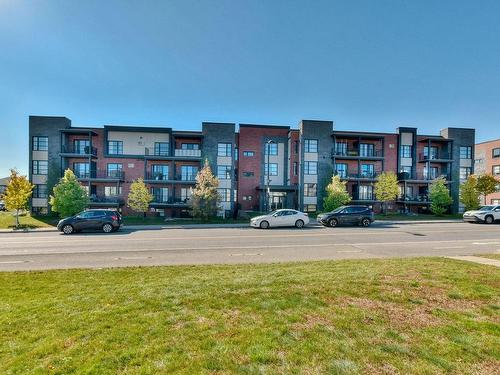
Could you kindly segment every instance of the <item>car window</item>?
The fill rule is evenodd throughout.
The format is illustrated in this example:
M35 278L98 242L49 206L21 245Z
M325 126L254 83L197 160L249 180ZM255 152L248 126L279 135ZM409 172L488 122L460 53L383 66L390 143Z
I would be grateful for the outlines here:
M296 211L288 210L286 211L285 211L284 215L288 216L293 215L297 214L296 213Z
M91 211L86 211L88 212L84 212L78 215L80 217L86 219L93 217L93 212Z
M345 207L344 213L351 214L349 213L353 213L355 212L355 208L353 207L347 207L346 209Z
M494 206L483 206L478 210L483 211L489 211L493 210Z

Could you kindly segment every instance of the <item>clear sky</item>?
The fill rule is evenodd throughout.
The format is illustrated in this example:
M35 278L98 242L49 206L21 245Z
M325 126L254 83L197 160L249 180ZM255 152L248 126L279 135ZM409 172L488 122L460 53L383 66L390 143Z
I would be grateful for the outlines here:
M75 125L133 124L170 126L179 129L200 129L202 121L213 121L297 125L300 118L333 120L337 129L350 130L393 131L397 126L416 126L424 133L434 133L447 126L476 127L479 141L500 137L500 1L392 0L299 1L289 0L165 0L161 1L65 0L44 1L0 0L0 177L6 176L11 166L27 173L28 119L29 114L68 116Z

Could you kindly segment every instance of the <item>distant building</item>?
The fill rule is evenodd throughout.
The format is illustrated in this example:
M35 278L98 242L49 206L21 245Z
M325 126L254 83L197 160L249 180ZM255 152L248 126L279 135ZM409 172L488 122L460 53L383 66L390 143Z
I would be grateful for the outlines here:
M0 178L0 194L1 196L4 192L9 182L10 177L6 177L4 178Z
M397 173L400 184L400 197L389 206L391 210L405 212L429 212L428 189L433 180L439 177L445 178L454 201L452 211L459 212L459 184L471 174L474 166L475 129L445 128L437 135L418 135L417 128L401 127L390 133L334 130L333 121L302 120L296 129L289 126L203 122L200 131L185 131L164 127L119 126L89 127L73 127L67 117L29 116L29 179L35 186L32 202L32 211L45 214L48 210L47 193L66 168L71 168L88 192L91 207L112 207L128 212L125 202L131 182L139 177L144 179L154 197L150 211L159 215L180 217L188 214L188 203L198 170L207 158L219 182L219 192L222 202L221 213L228 217L238 211L265 211L269 209L292 208L310 212L321 211L326 187L333 174L339 175L346 182L353 204L371 205L378 212L381 206L374 195L374 185L380 173L386 171Z
M490 174L494 176L498 179L500 185L500 139L497 139L476 144L475 147L475 168L474 172L479 175L484 174ZM500 192L491 194L486 197L486 204L493 204L500 205Z

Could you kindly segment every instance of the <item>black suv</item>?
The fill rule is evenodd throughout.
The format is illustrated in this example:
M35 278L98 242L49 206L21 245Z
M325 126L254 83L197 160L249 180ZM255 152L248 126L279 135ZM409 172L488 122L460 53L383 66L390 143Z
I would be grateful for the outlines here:
M58 222L57 229L65 234L71 234L75 232L79 232L85 230L101 230L106 233L117 231L120 227L122 223L122 218L119 212L113 210L97 209L90 210L87 210L71 217L65 218Z
M374 215L373 211L370 207L366 206L360 206L355 205L351 206L342 206L336 209L331 212L318 215L317 219L322 225L327 226L334 227L345 224L352 225L360 225L364 227L368 227L374 220Z

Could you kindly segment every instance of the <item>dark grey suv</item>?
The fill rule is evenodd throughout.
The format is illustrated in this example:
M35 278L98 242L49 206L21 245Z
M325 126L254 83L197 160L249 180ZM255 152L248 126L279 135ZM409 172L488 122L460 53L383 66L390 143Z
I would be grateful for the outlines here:
M331 212L318 215L317 219L322 225L331 227L335 227L339 225L360 225L364 227L369 227L374 220L374 215L373 211L370 207L366 206L353 205L351 206L342 206L336 209Z
M86 230L99 230L108 233L118 230L122 224L122 218L119 212L114 210L96 209L84 211L74 216L60 220L57 226L57 229L65 234L69 234Z

